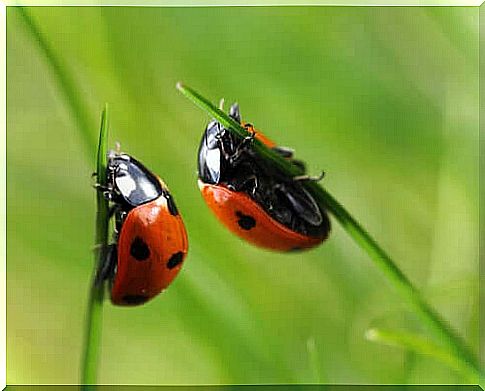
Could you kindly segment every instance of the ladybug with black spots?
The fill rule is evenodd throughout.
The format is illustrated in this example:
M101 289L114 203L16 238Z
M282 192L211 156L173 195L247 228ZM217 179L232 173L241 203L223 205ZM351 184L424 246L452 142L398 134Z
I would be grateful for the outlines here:
M163 291L174 279L180 271L188 250L188 241L185 226L173 198L164 182L133 157L123 153L110 151L108 158L107 175L107 187L102 189L106 198L111 202L110 216L114 216L115 221L114 244L110 245L107 262L101 270L99 279L109 279L112 304L130 306L143 304Z
M205 201L221 222L238 236L259 247L279 251L291 251L307 249L317 246L328 237L330 230L330 221L326 212L306 189L302 182L306 180L319 180L323 177L314 178L305 174L305 164L293 158L293 150L279 146L247 123L242 123L238 104L232 104L228 115L248 130L251 135L243 139L224 128L220 123L214 120L207 125L200 144L198 154L198 181L200 190ZM283 173L269 161L258 155L252 148L252 143L255 138L299 168L302 175L290 177Z

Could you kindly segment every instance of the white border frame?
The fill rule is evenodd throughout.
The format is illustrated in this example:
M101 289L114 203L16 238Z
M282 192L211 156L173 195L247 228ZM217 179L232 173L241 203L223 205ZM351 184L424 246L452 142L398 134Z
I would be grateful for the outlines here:
M56 0L42 4L35 4L35 0L25 0L18 2L7 0L1 0L0 5L0 135L0 163L3 167L0 171L0 237L0 281L4 283L0 285L0 390L6 389L6 286L7 282L6 275L6 221L7 217L6 208L6 169L7 165L6 152L6 113L7 97L6 88L7 84L6 69L6 28L6 6L118 6L173 7L239 6L367 6L410 6L414 7L425 6L463 6L480 7L485 0L452 0L444 1L440 4L438 0L434 4L433 0L403 0L396 4L389 4L389 0L376 0L371 4L364 4L370 0L357 0L353 2L342 0L327 1L323 0L313 2L306 0L300 2L293 0L266 0L266 4L261 0L246 0L246 4L238 4L238 0L211 0L200 3L196 0L184 0L185 2L178 0L166 0L164 4L156 2L161 0L136 4L129 4L130 0L116 0L112 3L108 0L102 0L98 3L88 0L84 4L82 0L77 0L79 4L67 4L69 0Z
M0 199L0 234L3 239L0 243L0 280L3 282L0 285L0 389L6 388L6 4L0 1L0 98L0 132L1 136L0 143L0 156L2 168L0 175L0 184L1 188Z
M32 7L61 6L85 6L94 7L98 6L153 7L249 7L286 6L319 6L342 7L426 7L434 6L441 7L480 7L485 1L485 0L402 0L394 2L391 0L288 0L144 0L137 3L132 0L44 0L41 4L36 0L2 0L0 3L9 6L27 6Z

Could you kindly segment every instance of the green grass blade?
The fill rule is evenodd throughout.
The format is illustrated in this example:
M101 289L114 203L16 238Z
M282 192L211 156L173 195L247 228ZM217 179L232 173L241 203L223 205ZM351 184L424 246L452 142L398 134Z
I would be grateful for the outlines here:
M109 207L108 202L104 197L101 191L97 191L97 206L95 236L95 261L87 309L84 348L81 372L81 384L86 385L91 385L96 383L100 351L102 331L102 313L104 294L104 282L97 283L97 276L100 268L106 259L108 239L109 217ZM108 118L108 108L107 104L102 114L97 159L97 177L98 183L102 186L106 185L107 152L109 123Z
M245 128L218 108L205 98L189 87L179 82L176 86L179 91L194 103L205 111L225 127L232 130L237 135L242 138L246 137L250 135ZM264 146L259 140L254 139L253 145L259 154L264 157L273 161L276 166L283 171L288 173L294 176L303 174L302 170L296 166L292 165L272 151ZM276 160L275 157L279 157Z
M108 203L99 191L97 197L96 229L95 240L95 264L89 296L86 318L86 324L81 373L81 384L95 384L99 358L102 324L102 308L104 296L104 284L94 284L99 266L104 262L106 256L108 237ZM58 81L60 90L64 95L78 128L83 146L87 156L91 156L96 147L90 132L91 127L89 119L90 114L79 92L74 78L60 57L56 55L55 51L44 36L25 7L17 8L29 31L50 65ZM102 114L97 157L97 173L98 183L102 185L106 177L108 130L108 110L107 105Z
M427 303L421 294L401 271L392 259L377 243L370 235L350 214L335 198L316 183L307 183L313 193L319 200L333 215L341 224L346 231L353 239L370 257L387 278L389 282L406 301L414 311L414 312L434 335L440 341L447 346L450 353L464 361L475 370L479 372L480 368L477 360L471 351L456 333Z
M99 140L97 153L96 170L97 175L99 183L106 186L107 155L108 151L108 143L109 121L109 116L108 105L105 103L105 107L102 113L101 120ZM98 202L102 200L102 202L107 208L108 204L104 197L100 197Z
M92 129L90 118L90 113L83 100L76 85L75 80L60 57L58 57L48 41L43 35L38 27L25 7L17 7L19 12L32 36L35 40L51 67L54 74L58 81L60 90L64 95L75 121L80 133L83 146L87 156L91 156L96 147L94 140L89 131Z
M446 349L432 341L422 336L411 333L400 331L395 331L379 329L371 329L366 332L366 338L370 341L390 346L397 347L432 357L460 373L472 384L476 384L479 377L479 373L463 363L454 356Z
M403 273L392 259L371 236L335 198L317 183L313 181L301 182L314 196L318 203L333 215L353 240L366 252L377 267L386 276L388 281L396 290L428 329L446 348L450 355L461 361L473 371L479 373L480 367L474 354L449 325L427 303L420 293ZM218 121L225 127L240 137L246 137L250 134L239 124L194 90L179 82L176 87L184 95ZM256 140L252 146L256 152L273 163L283 173L291 177L302 174L297 168L282 157Z
M308 354L309 362L311 370L313 381L316 384L323 384L327 382L323 379L322 372L322 368L318 351L316 344L315 337L310 337L307 341L306 345Z

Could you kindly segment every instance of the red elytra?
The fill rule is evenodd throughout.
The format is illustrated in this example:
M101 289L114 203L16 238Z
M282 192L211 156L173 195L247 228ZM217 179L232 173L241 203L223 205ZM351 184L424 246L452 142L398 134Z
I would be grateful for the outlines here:
M165 197L161 196L151 202L138 206L129 212L122 226L117 244L118 258L116 273L112 281L111 294L112 303L118 305L135 305L144 303L157 295L169 285L179 272L188 250L188 243L187 234L180 214L173 215L170 211Z
M260 206L245 193L232 191L222 185L217 185L207 184L199 180L198 182L200 190L205 201L220 221L231 231L241 238L246 240L260 247L278 251L295 251L315 247L325 240L328 236L328 232L318 237L303 235L288 228L274 219Z

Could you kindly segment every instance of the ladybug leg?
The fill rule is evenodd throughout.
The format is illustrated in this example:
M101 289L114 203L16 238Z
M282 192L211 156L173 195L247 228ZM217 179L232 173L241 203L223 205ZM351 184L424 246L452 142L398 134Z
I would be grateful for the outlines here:
M255 132L253 128L251 125L249 129L245 126L248 130L250 132L250 136L246 136L241 143L237 148L236 152L239 152L240 150L244 150L248 148L253 142L256 136L256 130Z
M116 208L114 212L115 219L114 236L116 240L119 233L127 215L127 212L125 211L120 207Z
M254 196L258 187L258 179L256 175L252 175L251 177L247 178L246 184L247 182L248 186L251 182L252 189L251 187L251 191L253 195Z
M275 185L274 189L280 196L285 198L295 212L293 213L301 219L314 226L319 226L323 221L323 217L319 207L312 195L302 186L289 183L287 184L282 183Z
M219 145L222 155L226 161L232 162L232 158L233 154L232 154L227 151L225 146L221 139L220 140Z
M235 191L246 191L250 192L254 195L258 186L258 178L255 171L254 167L249 163L243 162L235 169L235 174L232 178L231 182L227 185L229 189Z
M109 201L112 201L113 197L114 197L112 188L109 186L104 186L98 183L96 183L92 186L98 191L100 191L103 193L103 197Z
M306 171L306 165L303 161L295 159L291 159L291 163L299 168L304 174Z
M246 152L253 142L255 138L256 134L251 124L246 124L245 126L251 134L249 135L251 136L246 136L235 149L235 152L231 155L229 157L229 161L233 164L237 164L244 152Z
M292 179L295 181L312 181L316 182L320 181L324 178L325 174L325 173L323 170L320 175L316 176L302 175L293 177Z
M221 132L216 135L215 138L217 139L219 148L225 160L230 161L231 161L232 157L235 154L232 151L236 149L231 139L224 141L225 139L226 130L225 128L221 128Z
M258 179L257 177L254 173L253 175L242 178L238 180L232 182L228 187L230 190L239 191L243 191L245 190L251 192L254 196L256 191L258 187Z
M229 116L234 119L234 120L240 124L241 122L241 117L239 105L236 102L232 104L229 111Z
M102 185L98 183L96 183L92 186L97 190L102 191L107 191L111 189L107 186Z
M95 280L95 286L98 286L104 281L111 278L114 275L117 263L117 248L116 244L109 244L106 250L104 259L97 272Z
M272 148L272 150L281 156L286 159L289 159L292 164L296 166L304 173L306 172L306 164L302 161L297 159L293 159L294 154L294 150L290 148L282 146L277 146Z
M115 213L119 211L120 207L120 205L119 204L115 204L109 208L108 217L110 220L115 214Z
M251 134L247 136L241 141L237 145L231 138L225 142L225 129L220 133L216 135L218 141L218 145L225 160L234 165L238 162L243 153L247 151L247 150L254 140L256 133L253 129L251 125L249 125L249 130L248 130ZM244 126L247 127L247 125Z
M291 159L294 155L294 150L288 147L280 146L276 146L272 148L273 151L277 153L284 158L286 158Z
M254 139L256 135L256 130L255 132L254 127L252 124L248 123L246 123L245 125L244 123L244 127L250 134L250 136L248 136L244 139L246 140L247 139L252 142Z

